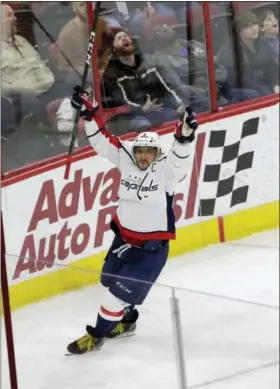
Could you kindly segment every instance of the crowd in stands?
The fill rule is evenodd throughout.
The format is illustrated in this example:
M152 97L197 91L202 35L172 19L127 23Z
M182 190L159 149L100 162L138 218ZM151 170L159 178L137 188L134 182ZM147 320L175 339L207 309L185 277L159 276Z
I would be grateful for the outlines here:
M210 99L207 60L207 48L205 43L202 2L184 2L180 1L164 2L102 2L102 4L96 35L97 60L100 76L102 105L104 110L120 107L126 108L111 118L108 124L110 130L119 135L131 131L139 132L180 117L186 104L190 104L197 113L210 110ZM19 158L23 164L65 151L69 141L69 134L56 134L56 112L62 99L72 93L73 86L81 82L89 37L88 2L1 2L1 37L2 41L1 62L1 112L2 144L6 153L3 157L10 161L15 158L11 151L19 134L23 137L27 133L37 139L44 139L44 145L38 146L34 155ZM279 92L279 3L249 2L211 2L211 8L217 103L220 110L224 106ZM87 90L94 88L93 75L90 70L87 81ZM5 170L17 167L18 163L9 163Z

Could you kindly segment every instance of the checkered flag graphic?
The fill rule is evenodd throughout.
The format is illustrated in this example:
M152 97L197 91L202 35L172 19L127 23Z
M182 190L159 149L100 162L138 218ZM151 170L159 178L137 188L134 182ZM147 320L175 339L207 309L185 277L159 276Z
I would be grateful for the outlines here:
M227 137L228 132L236 131L235 129L215 131L211 131L209 139L208 150L212 155L211 161L214 160L218 162L214 164L206 164L205 167L202 184L207 184L207 189L203 193L207 192L209 198L200 199L199 210L199 216L211 216L215 214L215 210L218 201L220 206L219 209L223 206L231 208L238 204L246 203L249 189L248 180L240 179L241 174L246 175L245 171L252 168L254 156L253 146L249 147L251 139L248 138L257 135L259 123L259 117L248 120L244 122L240 133L236 132L237 140L236 142L228 144ZM250 139L247 143L244 141ZM247 144L244 148L244 142ZM243 181L247 181L245 185Z

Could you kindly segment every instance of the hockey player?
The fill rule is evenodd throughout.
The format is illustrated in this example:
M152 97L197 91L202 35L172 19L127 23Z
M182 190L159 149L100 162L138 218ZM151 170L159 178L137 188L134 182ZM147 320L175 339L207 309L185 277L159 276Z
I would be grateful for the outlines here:
M115 235L105 260L101 276L101 283L104 288L104 297L101 303L95 326L86 326L87 334L67 346L68 354L82 354L99 349L103 346L105 339L121 336L129 336L134 334L138 317L138 312L134 307L142 304L166 263L169 249L169 240L175 239L175 216L173 210L173 197L176 184L186 176L193 147L191 144L195 137L195 132L198 126L191 109L187 107L183 119L178 122L175 129L173 145L167 155L162 152L160 137L156 132L144 132L139 134L134 141L122 141L107 131L104 127L102 120L98 115L98 106L87 94L76 87L71 100L67 98L62 102L57 114L57 124L60 131L71 131L75 109L81 108L81 115L84 119L86 133L91 145L99 155L109 160L119 169L121 176L118 195L119 201L116 215L111 222L111 228Z

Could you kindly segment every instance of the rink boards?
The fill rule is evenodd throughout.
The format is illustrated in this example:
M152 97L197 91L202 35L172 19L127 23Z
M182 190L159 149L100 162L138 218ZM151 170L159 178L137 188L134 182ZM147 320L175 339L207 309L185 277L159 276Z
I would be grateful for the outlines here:
M69 180L63 180L65 168L62 164L53 163L43 169L35 169L18 180L5 180L2 185L2 203L7 259L8 274L11 296L12 309L70 290L98 282L103 259L112 239L109 223L116 210L119 174L116 168L107 161L91 153L85 153L86 157L79 159L72 164ZM174 207L178 231L176 241L172 242L170 258L213 244L242 237L257 232L277 227L279 223L279 104L274 103L257 109L214 120L203 122L200 126L196 139L194 156L191 162L191 170L184 180L178 184L174 200ZM173 141L173 135L171 131L162 134L162 142L164 150L168 150Z

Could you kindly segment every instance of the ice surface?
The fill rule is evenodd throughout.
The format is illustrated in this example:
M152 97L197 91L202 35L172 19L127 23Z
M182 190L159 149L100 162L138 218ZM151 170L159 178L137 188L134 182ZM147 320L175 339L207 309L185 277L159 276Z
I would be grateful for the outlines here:
M169 261L158 283L189 289L177 289L175 295L179 298L188 385L188 389L200 388L219 389L279 389L279 310L273 307L279 307L279 243L278 231L274 230L246 238L236 242L217 245ZM156 285L140 311L140 318L136 337L108 341L101 351L78 357L64 357L67 344L83 334L86 324L94 323L101 294L100 286L89 287L48 300L15 312L13 318L19 389L121 389L125 388L134 389L179 389L175 362L170 307L171 288ZM4 333L2 333L2 389L10 389L7 366ZM256 302L252 304L193 292L202 292Z

